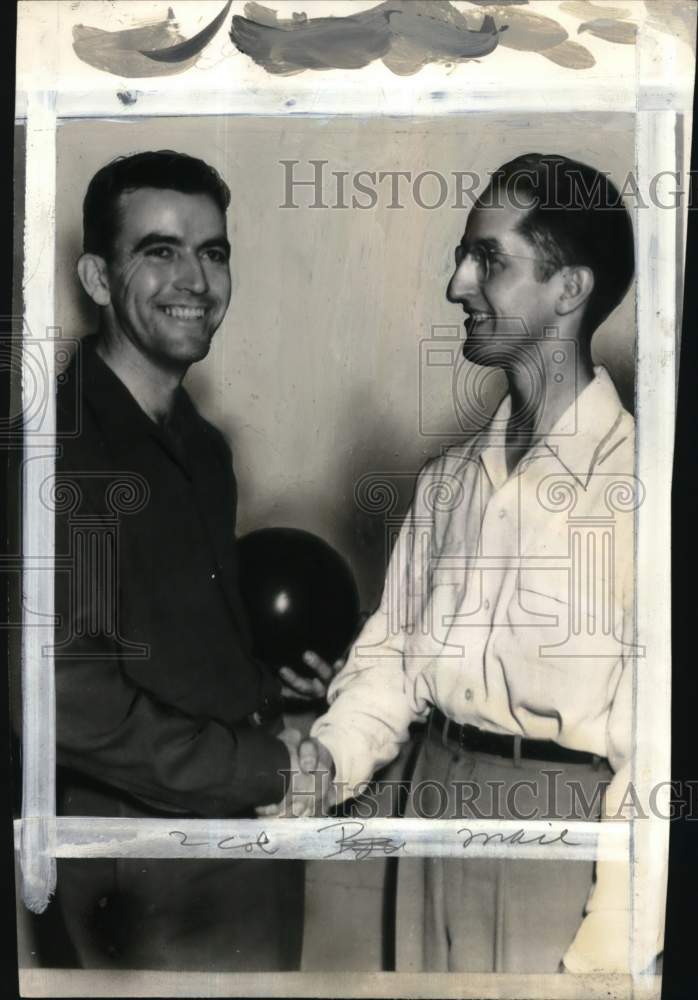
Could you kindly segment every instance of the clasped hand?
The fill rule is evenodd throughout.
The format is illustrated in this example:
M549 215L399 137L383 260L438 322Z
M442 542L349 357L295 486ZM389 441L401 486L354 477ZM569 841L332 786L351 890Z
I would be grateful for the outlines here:
M316 653L312 651L306 651L303 655L303 662L314 673L314 677L305 677L289 666L282 666L279 670L279 674L282 680L282 697L293 700L310 701L325 699L329 685L344 663L344 659L340 658L331 665Z
M258 816L274 816L285 817L317 815L334 803L332 780L335 772L333 757L321 742L311 737L302 739L299 731L293 728L286 728L277 737L287 746L290 762L286 792L283 800L278 803L259 807L255 810ZM281 667L279 672L282 679L282 696L289 700L312 701L326 698L329 685L344 663L344 659L340 658L331 665L313 651L306 651L303 655L303 661L314 673L315 677L304 677L289 666Z
M286 795L280 803L259 807L255 810L258 816L298 817L318 815L334 803L334 789L333 780L335 771L333 759L328 749L317 739L310 737L302 739L299 731L288 727L280 733L278 738L287 746L290 759L290 765Z

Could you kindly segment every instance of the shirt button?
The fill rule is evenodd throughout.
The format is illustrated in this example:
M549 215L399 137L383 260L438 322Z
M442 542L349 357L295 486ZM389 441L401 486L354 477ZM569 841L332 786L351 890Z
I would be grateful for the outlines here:
M210 574L210 578L211 580L215 580L216 578L216 573L214 572Z
M485 599L483 603L483 606L485 610L489 610L490 606L490 603L488 599Z
M467 701L471 701L473 697L473 693L472 689L469 688L465 690L465 697Z
M500 509L498 513L498 517L501 519L505 517L506 515L506 513L504 509Z

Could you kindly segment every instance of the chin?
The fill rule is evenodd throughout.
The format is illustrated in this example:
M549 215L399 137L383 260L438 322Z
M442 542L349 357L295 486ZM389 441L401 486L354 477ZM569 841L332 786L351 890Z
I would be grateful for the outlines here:
M480 331L475 335L469 333L463 345L463 355L465 359L475 364L486 366L498 366L501 362L501 345L489 335L483 336Z
M179 368L190 365L205 359L210 350L212 337L208 335L205 337L189 338L185 341L181 341L175 345L169 344L162 354L170 365Z
M182 358L189 363L195 363L206 358L210 350L212 338L208 338L205 343L191 345L186 354L186 358Z

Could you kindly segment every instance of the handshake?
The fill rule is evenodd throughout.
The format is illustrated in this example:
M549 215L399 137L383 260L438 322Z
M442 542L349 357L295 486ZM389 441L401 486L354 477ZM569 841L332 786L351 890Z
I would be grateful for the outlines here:
M277 737L286 745L290 758L290 769L286 794L282 801L276 804L257 807L256 812L259 817L275 816L288 818L292 817L320 815L329 807L335 804L333 779L335 774L335 765L329 750L317 739L310 737L301 740L301 735L296 729L286 728Z
M289 777L285 796L280 803L256 807L256 814L261 817L273 816L290 817L322 815L330 807L336 805L335 764L329 750L318 740L312 737L303 738L296 729L286 728L277 736L288 748L290 759ZM308 701L326 698L329 684L344 665L345 659L341 658L330 665L313 651L306 651L303 655L303 662L315 676L305 677L287 666L281 667L282 696L293 701Z
M286 794L281 802L256 808L256 814L261 817L272 816L286 817L318 815L335 803L333 779L335 774L335 766L331 754L321 742L311 737L303 739L296 729L286 728L277 736L288 748L290 763ZM315 676L308 678L287 666L281 667L282 696L293 701L309 701L326 698L328 686L344 664L343 657L330 666L315 651L306 651L303 655L303 661Z

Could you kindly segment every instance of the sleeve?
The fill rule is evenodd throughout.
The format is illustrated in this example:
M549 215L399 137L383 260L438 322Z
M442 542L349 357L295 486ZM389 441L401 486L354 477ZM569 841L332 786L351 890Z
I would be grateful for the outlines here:
M82 564L73 563L68 571L56 572L55 601L59 638L55 652L55 672L58 764L103 782L161 810L192 813L207 817L228 817L248 811L253 807L280 801L284 796L290 757L284 744L262 727L228 726L214 719L191 716L157 699L126 674L116 643L101 624L109 617L109 596L96 578L95 560L86 559ZM68 552L67 518L56 515L57 552Z
M441 474L441 460L426 465L418 479L412 504L403 523L388 564L380 606L368 620L351 649L347 662L333 681L328 692L329 710L315 722L310 733L326 746L333 758L338 801L355 796L377 769L393 760L408 737L410 724L428 713L430 705L421 686L420 677L424 662L439 655L438 640L429 629L423 637L421 626L431 598L431 569L436 536L432 498Z
M578 974L597 973L627 973L631 971L633 935L636 939L635 959L645 970L662 949L666 882L666 851L658 866L656 855L645 857L640 852L626 861L600 860L596 863L595 881L586 904L585 915L573 942L564 957L566 971ZM648 823L657 821L644 811L632 784L633 655L635 639L633 598L634 584L631 560L624 584L623 619L623 651L620 676L609 714L607 728L608 760L615 773L605 793L598 852L612 849L605 835L614 821L630 819L633 815ZM634 866L635 882L649 906L638 914L641 926L633 927L631 866Z
M244 812L255 806L280 802L285 792L285 774L290 767L286 745L261 728L242 727L228 728L217 721L189 716L163 704L125 678L116 659L101 658L94 647L93 658L56 664L57 762L105 783L161 809L190 812L206 817L226 817Z

